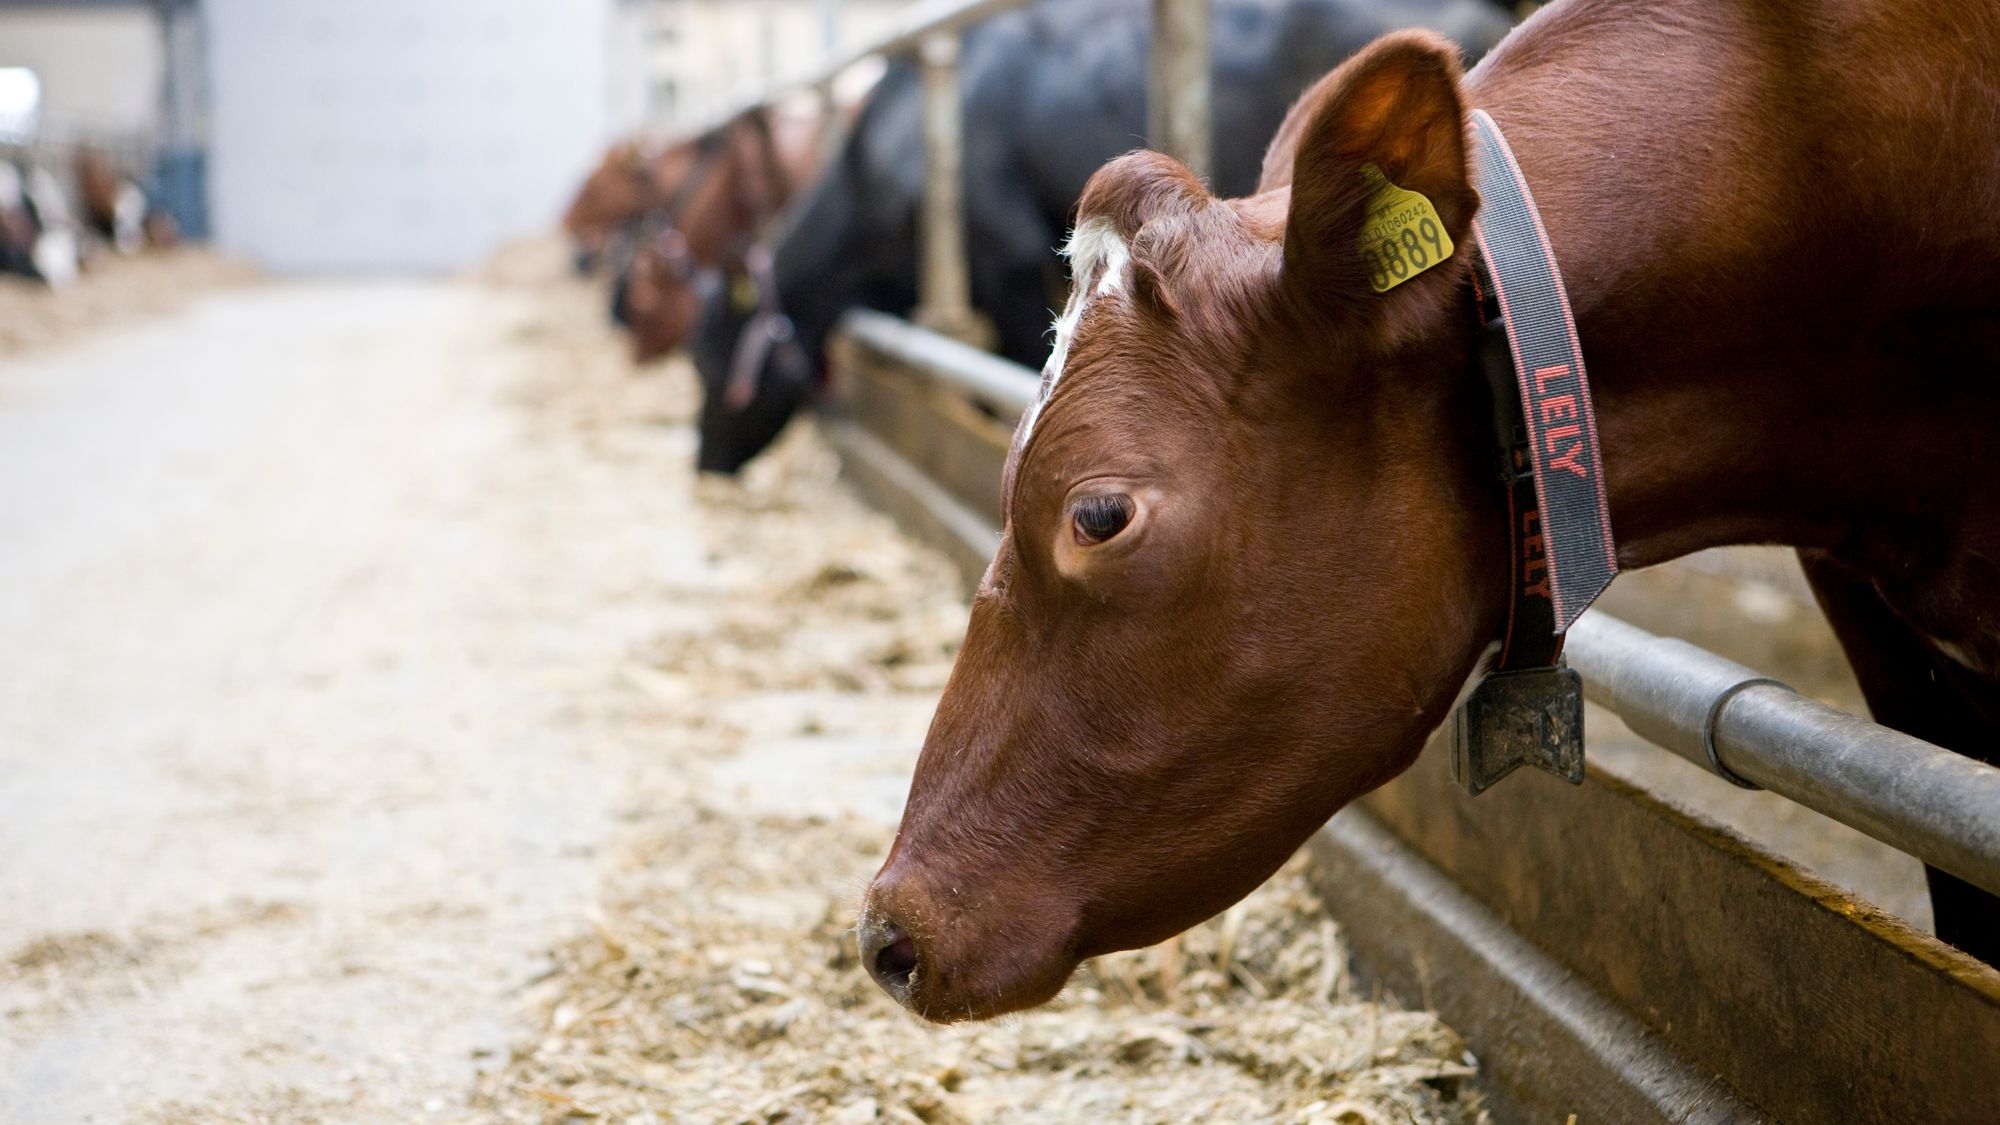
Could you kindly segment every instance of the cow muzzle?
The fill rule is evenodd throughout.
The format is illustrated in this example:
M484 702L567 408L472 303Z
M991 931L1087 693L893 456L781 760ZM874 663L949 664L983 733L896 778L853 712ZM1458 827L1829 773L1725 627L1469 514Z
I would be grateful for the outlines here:
M995 891L990 882L939 883L891 864L872 884L856 927L860 962L871 978L901 1006L929 1021L945 1023L988 1018L1043 1003L1059 992L1077 963L1070 940L1075 928L1068 913L1034 894L1023 897Z

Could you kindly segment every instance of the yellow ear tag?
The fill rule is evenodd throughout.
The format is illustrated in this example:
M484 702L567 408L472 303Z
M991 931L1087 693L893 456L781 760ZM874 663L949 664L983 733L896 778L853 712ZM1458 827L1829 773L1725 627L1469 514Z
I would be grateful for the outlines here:
M1364 164L1361 170L1371 189L1371 198L1363 225L1361 249L1374 292L1383 293L1447 259L1455 248L1430 200L1423 195L1397 186L1389 181L1378 165Z
M747 313L757 309L760 299L759 287L756 280L748 274L735 274L732 280L730 288L732 306L737 313Z

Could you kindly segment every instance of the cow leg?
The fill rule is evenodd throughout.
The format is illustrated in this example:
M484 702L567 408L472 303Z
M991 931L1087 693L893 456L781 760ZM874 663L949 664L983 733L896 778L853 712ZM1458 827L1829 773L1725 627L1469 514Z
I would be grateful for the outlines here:
M1822 556L1801 551L1801 561L1817 597L1852 666L1876 722L1992 765L2000 755L2000 690L1975 678L1968 670L1934 652L1921 636L1892 610L1872 582ZM2000 898L1949 874L1926 866L1938 938L1990 964L2000 966Z

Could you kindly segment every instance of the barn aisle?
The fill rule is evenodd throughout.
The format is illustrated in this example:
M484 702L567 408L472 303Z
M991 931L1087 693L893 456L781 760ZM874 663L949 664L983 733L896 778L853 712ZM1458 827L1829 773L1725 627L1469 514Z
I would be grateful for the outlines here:
M262 1116L382 1120L457 1102L481 1060L504 1057L523 986L595 895L595 853L658 747L601 730L622 704L618 671L659 634L663 583L698 588L711 566L686 480L651 475L685 460L682 437L653 424L638 432L646 462L607 463L546 416L544 383L589 377L592 361L629 382L591 309L464 283L262 285L207 299L182 315L0 367L0 791L0 1118L7 1121ZM537 326L552 315L573 319L594 351L552 357Z
M506 396L521 374L508 337L520 304L463 285L377 283L261 286L214 297L171 319L7 365L0 395L0 771L0 998L0 1116L12 1120L125 1120L145 1112L291 1117L338 1104L362 1118L451 1096L507 1037L505 990L536 972L535 949L591 894L591 853L617 802L616 777L572 731L570 681L627 641L615 585L682 544L608 541L626 523L575 536L590 509L520 462L533 456Z
M1462 1046L1433 1017L1366 1004L1345 979L1336 935L1294 872L1181 943L1100 963L1052 1009L993 1025L933 1031L900 1012L852 966L852 905L884 846L965 619L950 568L832 483L833 459L804 426L735 486L692 479L691 376L675 365L634 376L591 288L515 262L472 280L261 284L204 298L180 313L0 364L0 922L0 1121L529 1121L599 1114L622 1120L1097 1120L1463 1121L1480 1116Z

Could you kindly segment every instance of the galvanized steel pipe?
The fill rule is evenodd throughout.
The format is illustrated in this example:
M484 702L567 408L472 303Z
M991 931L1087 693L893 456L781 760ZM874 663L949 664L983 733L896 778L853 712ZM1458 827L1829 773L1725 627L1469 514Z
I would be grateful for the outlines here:
M667 124L666 131L678 137L696 137L725 125L741 113L798 91L829 83L843 71L867 58L915 52L930 35L942 32L956 32L1014 8L1025 6L1033 0L918 0L897 12L891 30L876 40L835 55L825 61L785 79L769 83L753 97L730 102L698 117L687 117Z
M1178 159L1204 181L1210 176L1212 157L1211 0L1151 0L1151 58L1148 89L1148 137L1153 147Z
M840 328L849 338L878 353L917 370L934 381L949 386L991 410L1003 422L1013 423L1034 399L1039 389L1039 375L1030 369L878 311L857 308L844 314Z
M2000 895L2000 770L1832 708L1769 681L1759 673L1680 640L1658 636L1596 612L1585 615L1569 633L1565 654L1584 679L1586 697L1616 712L1635 733L1713 772L1703 733L1709 730L1724 769Z
M923 110L925 174L920 246L919 303L914 317L920 324L962 339L970 332L970 276L966 245L963 180L964 120L958 66L962 46L957 32L938 32L925 39L920 50L923 81Z

